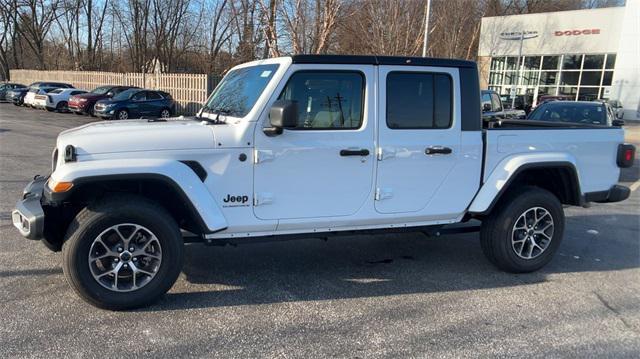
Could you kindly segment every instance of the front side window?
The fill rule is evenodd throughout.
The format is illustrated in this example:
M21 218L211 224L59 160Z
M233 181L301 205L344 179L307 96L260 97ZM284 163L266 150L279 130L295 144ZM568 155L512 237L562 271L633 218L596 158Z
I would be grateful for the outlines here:
M113 100L116 101L121 101L130 99L131 97L137 93L138 93L138 90L134 89L131 89L121 92L113 97Z
M146 92L144 91L140 92L139 92L132 97L132 100L135 101L145 101L146 99Z
M267 65L259 65L241 68L230 71L216 88L205 105L205 112L212 111L235 117L244 117L249 113L268 84L274 75L279 65L275 64L269 64Z
M440 129L449 128L452 123L452 81L450 76L446 74L398 72L390 72L387 77L387 97L386 118L387 126L391 129Z
M357 129L362 125L364 86L364 78L362 73L347 71L299 71L292 75L279 97L280 100L290 100L296 102L298 106L298 129Z

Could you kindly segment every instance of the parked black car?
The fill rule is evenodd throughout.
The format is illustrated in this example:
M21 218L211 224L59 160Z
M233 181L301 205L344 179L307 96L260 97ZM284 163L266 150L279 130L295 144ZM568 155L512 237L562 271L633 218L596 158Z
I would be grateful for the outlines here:
M118 94L109 99L101 100L96 103L94 107L94 114L103 118L125 120L131 118L165 118L169 117L174 113L175 103L170 94L162 91L143 89L129 89Z
M489 122L502 120L519 119L523 119L527 116L524 110L512 109L505 108L499 95L495 91L489 90L482 90L481 95L482 117L485 122Z
M527 120L548 122L565 123L573 123L589 125L616 126L620 126L624 125L624 121L616 118L612 110L608 108L607 104L596 101L550 101L539 105L527 118Z
M3 83L1 84L0 85L0 101L6 101L10 100L7 97L9 91L16 89L28 87L22 84L14 83Z
M16 88L7 92L6 99L7 101L11 102L15 105L18 106L22 106L24 102L24 98L27 93L29 89L29 87L26 87L22 88Z

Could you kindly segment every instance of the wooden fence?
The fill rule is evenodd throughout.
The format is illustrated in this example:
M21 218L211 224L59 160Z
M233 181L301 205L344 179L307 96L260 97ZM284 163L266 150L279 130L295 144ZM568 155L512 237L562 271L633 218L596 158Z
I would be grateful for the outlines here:
M89 91L97 87L105 85L126 85L165 91L171 94L175 101L177 114L191 115L196 113L202 105L218 81L217 77L204 74L184 74L164 73L160 74L132 73L96 72L86 71L57 71L19 70L10 70L10 77L12 82L27 84L39 81L52 81L69 83L77 88Z

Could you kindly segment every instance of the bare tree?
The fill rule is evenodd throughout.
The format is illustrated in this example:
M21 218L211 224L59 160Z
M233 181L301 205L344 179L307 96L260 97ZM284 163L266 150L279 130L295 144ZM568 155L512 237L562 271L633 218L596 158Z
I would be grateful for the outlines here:
M281 12L284 24L285 32L292 53L309 53L320 54L328 52L336 30L338 18L344 2L340 0L284 0Z
M52 25L58 16L59 6L59 0L19 0L18 5L17 14L19 18L19 23L18 30L22 38L33 52L37 61L37 67L41 69L46 69L45 48L45 41Z

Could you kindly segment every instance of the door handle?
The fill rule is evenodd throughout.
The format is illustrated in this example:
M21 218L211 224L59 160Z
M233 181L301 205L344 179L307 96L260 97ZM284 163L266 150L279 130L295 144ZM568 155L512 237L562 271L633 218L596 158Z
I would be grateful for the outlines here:
M447 155L452 153L452 149L448 147L440 146L430 146L425 149L425 154L428 155L433 155L440 154Z
M344 149L340 151L340 156L368 156L370 153L368 149L361 149L357 150L351 149Z

